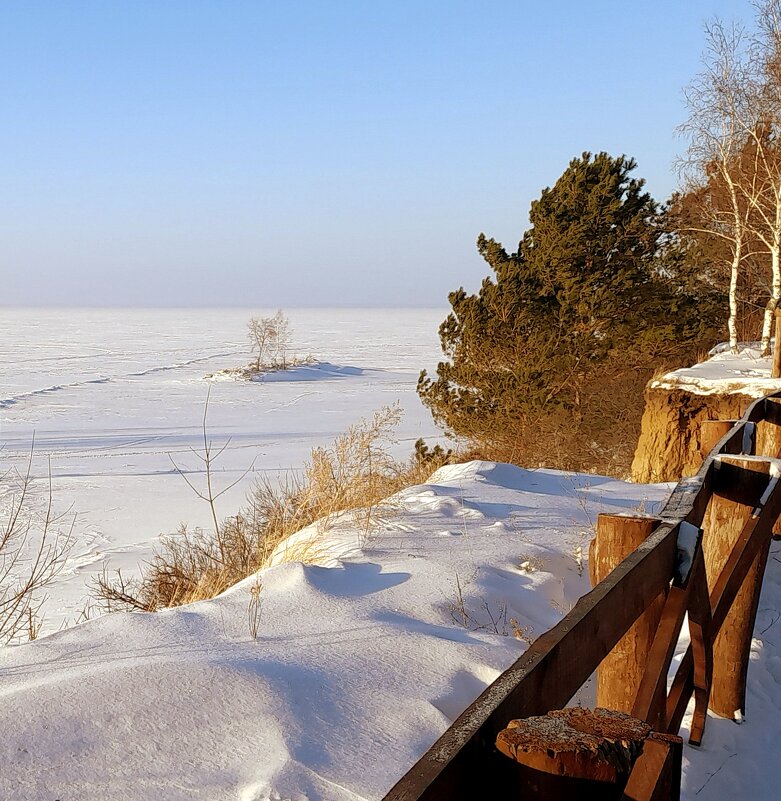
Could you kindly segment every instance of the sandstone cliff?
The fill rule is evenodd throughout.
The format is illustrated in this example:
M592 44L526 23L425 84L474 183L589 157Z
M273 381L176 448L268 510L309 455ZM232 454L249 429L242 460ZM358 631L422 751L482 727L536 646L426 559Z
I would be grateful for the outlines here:
M723 420L739 418L754 400L754 396L736 393L702 395L686 390L651 385L645 391L645 408L641 425L641 431L631 468L632 480L639 483L652 483L677 480L682 477L695 474L702 462L700 447L700 424L702 420Z
M650 382L645 392L645 408L641 424L641 431L631 469L631 480L644 483L672 481L695 474L702 462L700 426L703 420L729 420L739 418L754 400L781 389L781 380L770 378L770 358L761 356L756 345L744 344L740 352L733 355L724 344L713 349L706 361L667 374Z

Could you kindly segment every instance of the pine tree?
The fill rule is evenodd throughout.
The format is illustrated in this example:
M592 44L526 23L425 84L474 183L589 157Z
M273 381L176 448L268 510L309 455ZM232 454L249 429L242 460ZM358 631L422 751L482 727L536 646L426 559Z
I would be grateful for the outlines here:
M477 447L482 454L514 461L542 461L561 467L583 466L583 460L615 462L609 431L600 432L621 410L604 391L621 377L641 396L646 373L664 362L687 356L714 329L709 305L704 314L697 309L698 295L710 292L693 281L674 235L665 229L664 214L643 187L644 181L629 176L636 164L631 158L586 153L572 161L553 187L545 189L531 206L530 224L515 253L508 254L501 244L480 234L477 248L494 273L473 296L461 289L449 295L452 310L439 329L445 360L438 365L436 378L421 373L417 391L442 427ZM562 449L573 436L588 444L584 453L574 456L572 445Z

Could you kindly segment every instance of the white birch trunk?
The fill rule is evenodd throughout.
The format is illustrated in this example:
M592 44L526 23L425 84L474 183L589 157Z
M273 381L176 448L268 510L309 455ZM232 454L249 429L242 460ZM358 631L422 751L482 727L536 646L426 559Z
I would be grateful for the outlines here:
M737 288L739 273L741 266L743 245L745 234L745 225L741 210L736 188L727 164L722 164L723 177L729 189L730 200L732 209L732 226L734 238L732 242L733 256L730 272L729 293L729 305L728 328L730 350L733 354L738 352L737 322Z
M781 276L780 245L777 238L770 250L771 254L771 263L772 275L771 294L765 309L762 332L762 356L768 356L771 352L770 341L773 328L775 314L775 310L781 295Z
M772 280L770 297L765 310L762 334L762 355L766 356L771 354L770 340L774 325L775 313L781 293L781 265L779 257L781 250L781 188L776 182L773 195L775 203L775 218L772 226L770 247ZM781 343L776 343L777 348Z
M729 293L729 314L728 323L729 343L731 352L736 354L738 351L738 342L736 321L737 315L737 301L736 297L739 271L742 255L742 239L739 234L736 238L730 274Z

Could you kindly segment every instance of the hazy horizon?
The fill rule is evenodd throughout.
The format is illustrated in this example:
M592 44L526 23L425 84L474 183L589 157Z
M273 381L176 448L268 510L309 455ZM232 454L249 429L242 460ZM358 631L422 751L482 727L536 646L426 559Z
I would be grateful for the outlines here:
M439 311L447 311L450 307L445 303L386 305L378 304L326 304L322 305L306 304L286 304L282 306L275 304L246 305L246 303L189 305L166 305L148 304L144 305L100 304L79 304L65 303L61 304L17 305L0 303L0 309L20 311L31 310L128 310L150 311L181 310L205 310L260 311L265 312L279 309L285 310L337 310L341 309L364 310L380 309L384 311L402 310Z

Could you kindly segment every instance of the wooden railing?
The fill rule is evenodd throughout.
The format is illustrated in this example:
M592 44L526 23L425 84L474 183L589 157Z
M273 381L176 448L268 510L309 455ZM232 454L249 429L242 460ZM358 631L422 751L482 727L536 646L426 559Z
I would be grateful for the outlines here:
M600 694L609 691L611 669L617 682L627 681L626 659L638 659L615 648L623 638L637 635L636 621L656 610L648 641L640 649L643 664L636 665L638 679L628 696L632 707L621 710L649 723L655 731L677 734L691 697L695 700L689 740L698 744L704 732L708 708L724 717L742 713L745 706L745 683L751 637L772 530L781 512L781 488L774 459L781 453L781 392L755 401L708 453L697 476L679 481L653 527L652 533L613 568L556 626L536 639L524 654L477 698L385 797L385 801L472 801L484 798L536 798L549 796L519 791L518 765L496 749L497 738L512 720L539 716L564 707L600 666ZM677 797L680 780L680 758L662 758L649 747L632 769L624 798L644 799ZM686 612L691 641L668 689L668 674Z

